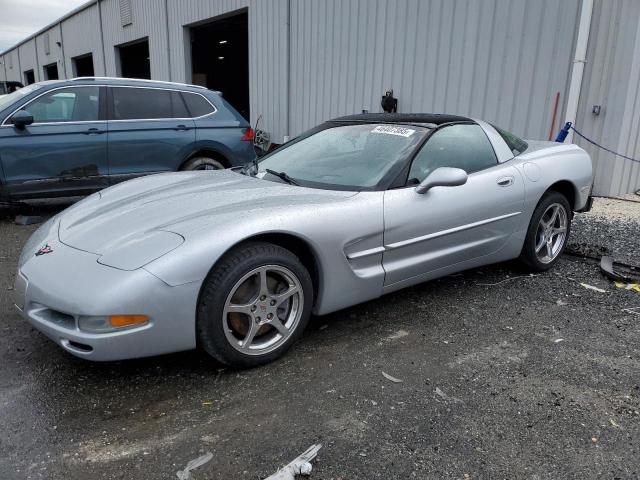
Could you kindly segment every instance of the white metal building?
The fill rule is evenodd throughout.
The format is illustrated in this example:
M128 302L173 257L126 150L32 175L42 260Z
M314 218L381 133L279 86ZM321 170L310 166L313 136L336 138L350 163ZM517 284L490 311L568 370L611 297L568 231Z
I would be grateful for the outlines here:
M400 111L456 113L486 119L527 138L546 139L557 132L566 119L574 120L577 129L597 142L628 156L640 157L640 0L144 0L92 0L0 55L0 78L25 82L84 75L107 76L147 76L154 79L198 83L221 90L229 100L271 135L276 144L332 117L364 111L380 111L380 99L385 90L393 89ZM576 137L574 141L588 150L596 163L596 194L620 196L640 188L640 165L605 152ZM559 100L553 125L556 96Z

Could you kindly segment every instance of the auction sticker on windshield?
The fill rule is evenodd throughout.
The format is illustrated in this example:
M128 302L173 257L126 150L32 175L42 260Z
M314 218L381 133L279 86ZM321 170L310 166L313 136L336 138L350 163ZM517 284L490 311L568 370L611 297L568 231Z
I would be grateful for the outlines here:
M385 125L383 126L378 126L373 129L371 133L381 133L400 136L405 137L409 137L414 134L416 130L397 126Z

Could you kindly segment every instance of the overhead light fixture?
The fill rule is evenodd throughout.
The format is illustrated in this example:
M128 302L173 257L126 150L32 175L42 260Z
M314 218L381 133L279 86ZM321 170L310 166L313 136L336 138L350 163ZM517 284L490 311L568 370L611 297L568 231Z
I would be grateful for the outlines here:
M220 39L219 44L226 44L227 42L227 40L221 40Z
M218 59L219 60L224 60L224 57L223 56L219 56Z

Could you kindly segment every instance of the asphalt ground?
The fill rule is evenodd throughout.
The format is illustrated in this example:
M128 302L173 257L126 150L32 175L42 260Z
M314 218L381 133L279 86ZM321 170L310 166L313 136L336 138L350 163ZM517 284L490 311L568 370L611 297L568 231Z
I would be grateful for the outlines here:
M199 351L117 363L90 363L67 354L23 321L13 310L12 284L20 249L36 226L16 226L7 210L0 224L0 479L171 479L191 460L211 451L213 459L192 472L193 479L264 479L316 442L323 445L310 479L533 478L537 479L640 478L640 294L617 288L600 274L597 261L565 254L553 271L532 277L514 261L438 279L325 317L314 318L302 340L281 361L249 371L227 371ZM594 250L605 249L623 261L639 263L640 222L583 213L575 218L571 243ZM58 207L46 207L38 212L48 216ZM605 293L585 288L581 283L604 289ZM393 383L382 372L402 381Z

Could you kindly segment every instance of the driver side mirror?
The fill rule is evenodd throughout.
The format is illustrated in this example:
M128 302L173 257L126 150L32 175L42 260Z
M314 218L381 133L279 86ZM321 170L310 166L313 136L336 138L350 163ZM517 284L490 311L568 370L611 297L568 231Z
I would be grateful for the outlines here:
M30 125L33 123L34 119L32 114L25 110L20 110L12 116L11 120L15 128L22 130L28 125Z
M468 178L468 174L463 170L458 168L440 167L431 172L415 189L418 194L424 194L433 187L438 186L459 186L465 184Z

